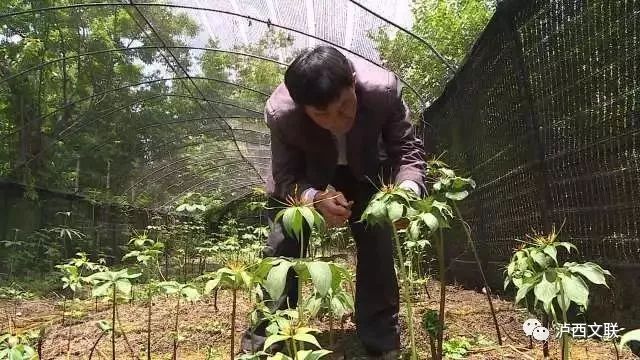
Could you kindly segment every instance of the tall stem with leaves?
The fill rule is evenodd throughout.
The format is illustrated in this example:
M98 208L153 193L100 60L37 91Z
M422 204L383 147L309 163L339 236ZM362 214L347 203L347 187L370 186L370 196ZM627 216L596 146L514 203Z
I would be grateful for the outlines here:
M180 329L179 324L179 316L181 300L182 298L186 301L195 302L200 298L200 294L196 288L190 284L185 284L174 281L166 281L158 284L159 288L163 290L168 295L176 295L177 297L175 313L176 312L174 323L173 338L173 351L172 360L178 360L178 348L180 339L179 332Z
M106 270L89 275L86 279L93 284L92 296L97 297L110 297L112 309L112 321L110 329L111 334L112 360L116 358L115 347L116 315L118 300L118 295L122 297L126 298L130 295L132 286L130 280L139 277L141 273L129 274L129 269L125 269L118 271L114 271ZM126 337L124 330L121 326L120 332ZM135 359L135 352L133 356Z
M411 360L417 360L417 355L413 322L413 306L410 292L411 288L411 279L408 278L406 271L402 246L395 223L400 220L407 217L412 210L411 203L416 200L415 196L405 190L392 185L386 185L374 196L361 216L361 221L365 221L369 227L379 225L390 226L397 251L397 256L399 261L398 268L401 279L400 283L404 297L407 316L408 329L410 337Z
M523 242L522 246L516 250L505 271L506 275L504 284L505 290L512 284L517 288L515 303L526 306L530 313L544 313L546 318L556 323L560 321L566 323L568 310L572 302L579 307L585 312L588 306L589 288L586 281L596 284L607 286L605 275L611 276L610 272L591 262L582 263L566 262L560 267L557 258L557 249L563 247L569 251L577 248L569 242L557 241L558 235L554 228L550 234L531 236L532 242ZM570 337L565 332L562 339L562 358L566 360L570 358Z
M151 326L152 304L153 293L156 288L153 277L154 270L157 269L161 277L158 260L164 250L164 243L148 238L146 232L133 238L128 242L132 250L123 257L123 261L131 258L135 259L145 277L147 292L147 299L146 303L147 309L147 333L146 346L147 360L151 360Z

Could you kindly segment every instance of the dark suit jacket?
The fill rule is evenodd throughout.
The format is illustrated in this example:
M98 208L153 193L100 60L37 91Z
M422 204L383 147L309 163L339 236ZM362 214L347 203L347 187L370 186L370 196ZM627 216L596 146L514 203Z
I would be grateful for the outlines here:
M356 76L357 113L353 128L347 134L347 158L349 167L357 179L364 181L368 178L375 181L379 176L382 164L386 162L391 165L392 175L397 183L407 180L411 180L422 186L424 182L424 152L422 143L414 134L409 118L409 110L401 97L400 82L394 74L361 60L353 60ZM267 193L281 199L295 192L298 196L305 190L312 187L323 191L333 178L337 162L338 152L335 137L328 131L319 126L298 106L292 100L284 84L280 84L268 99L265 108L266 121L271 133L271 173L267 182Z

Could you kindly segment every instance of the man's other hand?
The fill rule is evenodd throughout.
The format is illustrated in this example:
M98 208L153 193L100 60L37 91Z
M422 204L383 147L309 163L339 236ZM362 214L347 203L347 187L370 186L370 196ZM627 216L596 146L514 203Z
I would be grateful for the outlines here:
M314 196L314 206L323 216L329 227L342 226L348 220L351 215L351 206L354 201L348 201L341 192L330 190L319 192Z

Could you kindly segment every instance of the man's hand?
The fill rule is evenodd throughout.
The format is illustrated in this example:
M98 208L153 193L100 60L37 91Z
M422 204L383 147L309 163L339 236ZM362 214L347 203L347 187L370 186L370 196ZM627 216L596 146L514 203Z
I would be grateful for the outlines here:
M314 206L323 216L329 227L342 226L348 220L351 215L351 206L354 201L347 201L343 194L340 192L332 190L328 190L326 191L318 192L314 198Z

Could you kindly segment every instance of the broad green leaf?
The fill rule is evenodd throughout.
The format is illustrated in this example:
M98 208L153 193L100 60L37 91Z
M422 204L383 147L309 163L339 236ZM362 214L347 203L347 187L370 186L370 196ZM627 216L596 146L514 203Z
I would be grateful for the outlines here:
M286 335L275 334L268 337L265 341L263 351L267 351L272 345L282 341L288 340L291 337Z
M519 287L517 292L515 301L516 303L520 303L526 296L531 290L533 288L533 284L528 283L524 283L520 288Z
M301 327L296 329L296 333L300 334L304 334L313 332L317 332L319 331L313 328L307 327Z
M469 195L468 191L464 190L465 191L455 192L449 192L445 193L445 196L450 199L455 201L459 201L463 200Z
M240 277L242 280L242 287L247 288L247 289L251 287L253 281L251 275L246 271L242 270L241 272L240 270Z
M608 271L604 270L598 265L591 262L587 262L582 264L570 263L564 265L573 273L578 273L588 279L591 283L598 284L608 286L606 282L605 275L605 271L609 276L610 274Z
M297 229L295 228L296 222L295 218L299 214L296 208L292 207L293 208L288 208L284 210L284 214L282 220L283 226L288 235L296 237L299 240Z
M199 292L194 288L190 286L185 286L181 291L181 295L188 301L197 301L199 297Z
M92 296L95 297L101 297L109 295L110 291L108 291L112 288L113 284L112 282L106 282L92 289Z
M552 300L556 297L559 291L559 284L555 281L552 282L548 281L546 277L542 277L541 281L534 287L534 293L537 299L546 305L550 304Z
M104 320L100 320L97 324L98 328L104 332L111 331L112 329L112 327L110 323Z
M577 251L577 247L571 243L567 242L557 242L553 244L556 246L563 246L570 254L571 250L572 249L573 249Z
M215 277L214 279L207 281L206 285L205 283L204 293L209 294L210 294L213 289L214 289L219 285L220 281L220 277Z
M564 292L568 299L574 302L579 305L586 307L588 302L589 291L587 286L583 280L578 276L574 275L570 273L561 274L560 278L563 292Z
M548 245L543 248L543 252L549 256L553 259L555 264L557 264L557 250L554 246L550 245Z
M320 295L324 297L327 293L331 287L332 281L332 272L330 267L328 263L324 262L307 262L307 268L311 277L314 286Z
M507 276L504 280L503 289L506 290L508 286L511 282L511 278Z
M303 206L299 208L300 212L310 229L314 228L315 219L314 215L312 211L309 207L305 206Z
M546 255L542 252L537 249L532 249L530 253L531 258L544 269L546 269L550 264L549 265L550 262Z
M321 347L316 338L312 335L308 333L296 333L293 337L294 340L309 343L315 345L316 347L321 348Z
M428 227L430 232L434 232L438 229L439 225L439 221L437 217L431 213L424 213L419 215L422 222Z
M632 341L636 341L640 342L640 329L635 329L637 330L632 330L627 332L621 336L620 342L620 346L623 346Z
M127 279L121 279L116 281L116 286L119 292L125 296L129 296L132 286L129 280Z
M283 262L271 268L263 285L273 300L279 299L284 290L286 283L286 279L288 272L292 265L292 263L288 262Z
M393 201L389 204L387 208L387 212L389 219L393 222L394 222L402 217L404 213L404 206L398 202Z
M414 220L410 223L408 231L409 237L411 239L416 240L420 238L420 226L419 222Z

